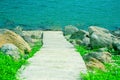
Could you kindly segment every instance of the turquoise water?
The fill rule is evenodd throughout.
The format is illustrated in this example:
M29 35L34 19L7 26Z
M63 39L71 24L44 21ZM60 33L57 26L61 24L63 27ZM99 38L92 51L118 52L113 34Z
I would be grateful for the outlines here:
M92 25L96 25L104 27L110 29L115 29L116 27L120 27L120 8L119 3L120 5L120 0L0 0L0 27L13 27L19 24L22 25L23 25L24 28L33 28L35 29L40 28L44 28L52 26L59 26L63 27L66 25L74 25L78 27L79 28L85 29L89 26Z

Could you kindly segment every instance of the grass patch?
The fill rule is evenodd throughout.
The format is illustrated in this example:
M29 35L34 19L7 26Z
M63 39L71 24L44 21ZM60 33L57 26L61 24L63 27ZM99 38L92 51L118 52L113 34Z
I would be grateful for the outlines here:
M23 60L21 60L17 61L13 60L14 59L9 56L7 56L1 52L0 53L0 80L16 80L16 73L21 66L23 64L27 61Z
M28 56L27 54L25 57L25 59L27 59L31 57L38 51L39 51L42 45L42 43L40 42L36 42L31 51Z
M95 50L89 50L84 46L75 46L77 50L81 55L82 56L86 54L94 51Z
M115 63L120 66L120 55L113 55L112 58L114 60L114 64Z
M102 71L97 69L94 71L88 71L88 73L86 74L82 74L82 76L83 80L120 80L120 67L116 65L113 65L107 64L106 67L107 70L106 71Z
M87 74L81 74L82 78L82 80L120 80L120 56L118 55L112 55L112 59L114 62L113 63L105 64L106 70L107 71L101 71L103 70L96 69L93 71L88 71ZM76 46L77 51L83 56L84 55L87 53L95 51L96 50L87 50L85 47L81 46Z
M31 57L41 48L42 44L39 42L35 43L35 46L33 47L31 53L30 51L30 55L29 53L25 59L21 58L21 59L16 61L14 60L12 59L14 58L10 58L12 57L6 55L1 52L0 53L0 80L17 80L16 76L18 69L20 69L21 66L27 62L27 59Z

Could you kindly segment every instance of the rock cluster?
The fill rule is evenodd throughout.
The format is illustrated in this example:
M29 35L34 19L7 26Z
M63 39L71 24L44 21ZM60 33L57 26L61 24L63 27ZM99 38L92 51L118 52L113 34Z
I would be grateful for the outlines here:
M28 53L32 50L31 49L28 43L20 36L12 31L8 30L2 30L0 34L0 46L1 48L4 44L9 43L11 43L18 47L23 53Z
M17 60L21 58L21 56L26 55L24 54L29 54L29 53L31 50L31 48L27 41L23 38L23 35L20 35L10 30L4 29L0 29L0 51L7 55L11 56L13 59ZM27 40L30 38L26 37ZM22 31L21 33L23 34Z
M116 31L118 32L114 31L114 34L113 34L108 30L104 28L96 26L90 26L88 29L88 31L82 30L77 31L71 34L69 38L66 39L71 42L74 45L79 45L87 47L89 49L98 49L98 51L90 52L92 53L87 53L87 54L83 56L83 58L85 61L88 68L91 69L94 67L94 68L98 68L104 70L105 70L105 68L104 63L108 63L112 61L111 57L111 53L108 52L108 49L112 49L111 50L113 49L119 52L120 54L120 40L118 36L120 36L118 33L120 32ZM68 36L68 35L64 35L67 36Z
M34 30L36 31L33 30L31 31L23 31L23 35L22 38L32 46L34 46L34 43L40 41L41 41L42 44L42 40L43 36L42 31L38 30Z
M69 41L75 45L78 44L76 45L81 45L88 46L95 49L100 48L104 48L105 47L110 48L114 48L116 50L120 51L120 47L119 49L120 45L120 39L116 36L112 34L111 33L110 31L104 28L103 28L96 26L91 26L88 28L88 32L84 30L80 30L71 34L70 36L69 34L69 37L67 37L68 41ZM64 35L66 36L68 36L68 35Z
M18 60L25 57L27 55L31 52L31 47L35 45L35 42L41 41L42 44L42 36L43 38L42 33L41 31L35 31L37 30L33 31L23 31L21 27L19 26L16 27L16 28L12 30L4 29L0 29L0 52L1 52L6 55L11 56L14 60Z

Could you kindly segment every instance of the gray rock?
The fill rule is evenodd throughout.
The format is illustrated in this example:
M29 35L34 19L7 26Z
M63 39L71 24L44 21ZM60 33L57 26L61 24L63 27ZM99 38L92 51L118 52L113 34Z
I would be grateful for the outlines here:
M33 43L31 36L25 35L23 36L22 36L24 40L28 43Z
M85 46L89 46L90 44L90 39L91 38L85 37L82 42L82 45Z
M99 27L95 26L90 26L89 28L90 38L90 42L92 47L95 48L109 47L110 47L111 49L113 40L114 36L109 32L109 30Z
M70 40L70 36L72 35L65 35L65 38L68 40Z
M76 43L76 40L70 40L70 44L71 42L74 46L78 45Z
M80 30L76 32L71 35L70 39L78 39L82 40L86 37L89 37L89 33L86 31L84 30Z
M23 36L23 28L20 26L16 26L16 29L15 27L13 31L16 32L14 33L21 35L19 36Z
M21 36L10 30L2 30L4 31L0 33L0 46L1 48L4 44L9 43L13 44L19 48L23 53L27 53L28 51L28 54L31 50L30 46L29 45Z
M108 63L112 61L111 54L108 52L93 52L89 53L83 56L83 59L87 61L88 61L92 58L94 58L98 60L103 63Z
M79 29L77 27L70 25L66 26L65 25L64 34L65 35L69 35L73 34L73 33L78 31Z
M120 30L115 30L117 31L112 31L111 33L116 36L120 38Z
M13 59L18 60L20 58L20 54L19 50L15 45L11 44L7 43L9 44L5 44L1 47L1 51L5 54L11 56Z
M80 45L87 46L90 44L89 33L87 31L83 30L80 30L76 32L71 35L70 39L72 39L76 40L76 44ZM79 41L79 42L78 43L78 41Z
M120 52L120 40L114 40L113 43L113 48L118 51Z
M102 48L100 48L96 51L100 52L103 52L108 51L108 48L106 47Z
M70 39L68 40L72 45L77 46L75 45L79 45L83 42L80 40Z
M7 30L8 29L0 29L0 34L4 34Z

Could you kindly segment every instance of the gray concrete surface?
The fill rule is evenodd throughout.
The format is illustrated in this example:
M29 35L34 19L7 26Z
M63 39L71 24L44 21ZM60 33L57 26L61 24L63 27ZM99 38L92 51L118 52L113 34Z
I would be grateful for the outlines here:
M42 48L31 58L27 61L30 63L28 66L22 66L20 70L20 74L19 75L21 79L19 80L81 80L80 77L80 72L85 73L86 71L86 67L84 62L82 58L79 54L80 53L76 52L74 46L67 41L66 40L64 37L62 32L60 31L45 31L44 34L43 39L43 43L44 43Z

